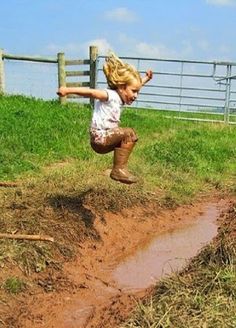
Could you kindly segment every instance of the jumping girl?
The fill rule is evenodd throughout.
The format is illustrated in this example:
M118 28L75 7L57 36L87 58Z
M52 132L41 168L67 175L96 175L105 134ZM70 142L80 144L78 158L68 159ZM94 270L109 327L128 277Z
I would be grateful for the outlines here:
M135 131L131 128L127 128L119 127L122 106L126 105L130 105L135 101L142 86L151 79L153 74L151 70L147 71L145 76L142 79L137 69L127 63L125 63L114 54L110 54L107 58L103 67L103 71L106 77L109 88L102 90L83 87L60 87L57 93L60 96L66 96L69 94L74 94L95 99L94 109L90 129L90 140L92 149L99 154L103 154L114 151L113 166L110 175L112 179L123 183L130 184L137 182L137 178L130 173L127 168L128 159L138 139Z

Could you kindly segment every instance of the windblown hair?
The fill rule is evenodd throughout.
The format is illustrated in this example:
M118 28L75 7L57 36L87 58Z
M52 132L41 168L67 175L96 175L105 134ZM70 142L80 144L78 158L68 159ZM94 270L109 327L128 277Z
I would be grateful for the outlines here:
M103 67L103 71L106 77L108 85L111 89L116 90L119 86L132 84L131 83L135 80L136 80L141 83L142 83L141 77L139 73L136 68L131 65L127 63L125 63L113 53L110 53L108 57L106 59L105 63Z

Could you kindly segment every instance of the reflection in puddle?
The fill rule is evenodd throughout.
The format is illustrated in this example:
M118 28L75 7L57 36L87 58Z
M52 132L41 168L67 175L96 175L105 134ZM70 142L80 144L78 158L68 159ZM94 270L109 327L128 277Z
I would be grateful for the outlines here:
M219 211L216 205L211 205L205 210L203 215L201 215L192 223L179 230L167 233L157 237L148 247L139 251L133 256L123 263L114 271L113 276L117 284L121 289L130 290L142 289L148 287L153 284L159 279L164 276L185 267L187 261L198 253L203 246L210 242L217 233L217 226L216 221L219 216Z

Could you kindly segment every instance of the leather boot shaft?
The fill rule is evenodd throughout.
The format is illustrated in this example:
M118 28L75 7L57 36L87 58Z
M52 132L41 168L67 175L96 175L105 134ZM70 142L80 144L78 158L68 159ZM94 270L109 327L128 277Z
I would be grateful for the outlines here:
M123 148L115 148L114 153L113 168L111 172L110 177L114 180L119 181L123 183L130 184L138 182L137 178L130 173L127 168L127 165L130 154L132 150L127 149Z

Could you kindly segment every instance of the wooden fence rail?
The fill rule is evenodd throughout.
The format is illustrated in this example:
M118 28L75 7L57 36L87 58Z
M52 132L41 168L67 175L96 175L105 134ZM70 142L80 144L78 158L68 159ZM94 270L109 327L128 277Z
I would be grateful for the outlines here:
M98 48L94 46L90 46L89 51L89 59L67 60L64 53L58 53L56 59L38 57L26 56L20 56L5 54L1 48L0 51L0 94L4 94L6 84L5 79L4 60L12 60L33 62L44 63L52 63L58 65L58 87L63 86L72 87L84 86L94 88L96 84L96 65L98 54ZM74 77L85 77L89 77L89 81L81 82L69 82L67 78ZM70 66L80 66L82 65L86 65L89 67L85 70L66 70ZM67 97L60 97L60 101L63 105L67 101ZM74 96L68 96L68 98L72 98ZM93 101L91 99L91 105L93 105Z

